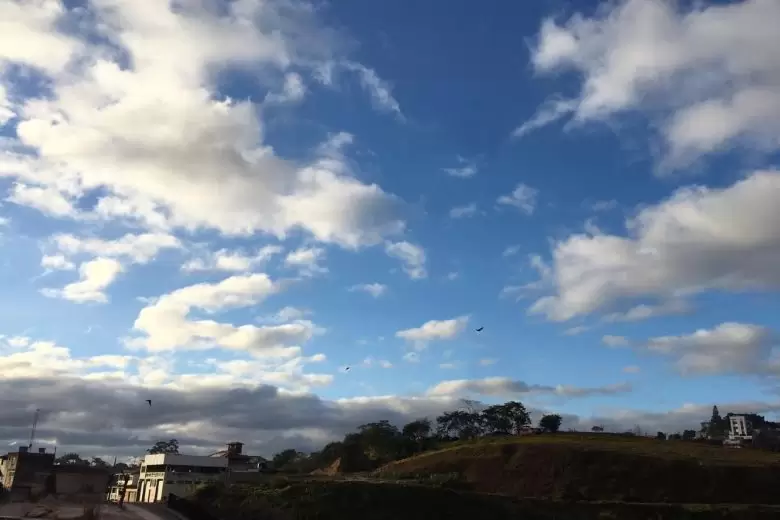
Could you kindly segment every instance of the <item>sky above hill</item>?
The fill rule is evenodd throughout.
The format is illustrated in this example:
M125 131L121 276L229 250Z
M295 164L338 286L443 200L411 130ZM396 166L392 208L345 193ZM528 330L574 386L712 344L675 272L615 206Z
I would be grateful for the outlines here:
M102 456L136 456L158 439L178 438L184 451L202 451L235 439L266 455L287 447L311 450L367 421L386 419L398 423L456 408L464 398L488 403L519 399L536 413L560 412L565 427L678 431L707 419L713 403L726 411L779 412L780 254L780 39L780 4L774 0L698 2L635 0L605 3L555 0L482 4L461 0L371 2L282 0L0 0L0 446L26 444L34 410L41 409L38 442Z

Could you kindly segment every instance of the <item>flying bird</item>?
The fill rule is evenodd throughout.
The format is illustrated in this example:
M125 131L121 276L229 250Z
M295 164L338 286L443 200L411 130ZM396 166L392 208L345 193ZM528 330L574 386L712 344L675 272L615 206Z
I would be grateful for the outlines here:
M350 370L351 367L347 366L344 370L345 370L345 372Z
M481 332L484 328L483 326L478 328L477 327L476 332Z
M150 399L147 399L146 401L149 405L151 408L152 404L152 403Z

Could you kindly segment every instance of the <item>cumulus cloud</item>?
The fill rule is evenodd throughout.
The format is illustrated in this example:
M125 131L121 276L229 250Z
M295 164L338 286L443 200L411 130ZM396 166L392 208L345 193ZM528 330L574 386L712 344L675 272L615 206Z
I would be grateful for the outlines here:
M780 220L780 207L776 203L780 190L780 171L758 171L723 189L696 187L681 188L663 202L641 208L635 216L626 221L627 237L602 233L573 235L554 244L549 276L545 280L554 293L538 299L530 309L531 313L541 313L554 320L563 321L597 312L618 313L609 319L637 319L663 313L679 313L687 310L685 300L693 295L710 290L738 291L771 289L780 286L780 273L776 268L780 259L780 233L773 223ZM635 309L626 315L625 306Z
M428 272L425 267L426 258L425 254L425 250L421 247L410 242L404 241L402 242L387 242L385 245L385 252L391 257L396 258L402 262L404 271L408 276L414 280L428 277Z
M623 336L607 335L602 336L602 341L606 346L613 347L622 347L630 345L630 341L625 337Z
M778 346L778 336L768 328L758 325L728 322L721 324L711 329L701 329L687 335L654 337L650 339L645 346L649 351L669 356L675 359L676 367L684 374L764 373L777 369L777 361L770 359L773 347Z
M288 358L300 355L302 345L320 330L311 321L299 320L274 325L256 326L247 324L239 326L209 319L194 320L188 316L193 309L213 314L229 309L252 306L283 290L283 284L272 280L265 273L235 275L215 283L201 283L181 288L160 297L140 311L133 328L142 335L128 340L130 346L142 348L155 352L181 350L200 350L218 348L250 353L259 358Z
M478 211L476 203L471 203L466 205L454 207L450 210L449 215L450 217L455 219L469 217L474 216Z
M510 194L500 196L497 200L498 205L508 205L516 208L527 215L531 215L535 210L538 191L530 186L520 183L516 187Z
M458 166L446 168L442 169L445 173L453 177L466 179L475 176L478 172L477 164L462 157L458 156L457 158Z
M100 303L107 303L108 299L104 291L118 276L123 270L122 264L114 259L100 257L81 264L79 268L79 280L67 285L61 289L46 288L41 291L45 296L64 299L79 303L93 302Z
M247 235L262 231L283 238L295 230L303 230L317 240L353 248L374 244L403 230L398 199L374 185L360 182L346 157L330 154L302 163L281 159L264 143L264 127L251 100L234 101L218 94L216 84L225 70L286 70L294 64L305 66L333 59L337 47L330 32L321 30L313 16L315 12L290 3L248 2L230 3L225 14L198 3L181 10L166 3L120 2L110 4L90 3L88 17L57 2L30 5L18 2L3 4L4 38L14 36L27 45L0 45L0 65L36 69L50 81L51 95L46 98L20 98L13 146L3 157L0 173L19 182L11 199L60 217L83 213L81 201L97 199L92 216L124 219L155 228L206 229L229 235ZM112 47L65 32L64 28L78 21L86 31L110 36Z
M370 295L375 298L378 298L385 294L388 289L386 285L379 283L374 283L360 284L350 287L348 291L355 292L364 292Z
M322 274L328 272L328 269L321 265L320 262L324 261L325 251L323 248L315 247L303 247L289 252L284 261L285 265L289 267L297 268L302 276L312 276L316 274Z
M187 272L208 271L246 272L263 265L271 258L275 255L280 254L283 250L281 246L271 245L260 247L257 251L250 254L240 251L234 251L223 249L198 257L191 259L182 266L182 270Z
M649 115L660 129L670 165L678 166L703 155L717 152L736 145L767 151L777 150L780 141L780 61L771 50L780 44L774 21L780 18L780 4L770 0L749 0L721 5L694 4L683 7L679 3L662 0L622 0L601 7L592 17L576 14L561 23L549 18L543 22L532 55L533 66L540 74L576 70L582 79L579 95L574 99L552 99L529 121L515 131L521 134L572 113L576 124L605 119L621 113L638 112Z
M281 92L269 93L265 99L266 103L276 104L295 103L303 100L307 90L302 78L298 73L291 72L285 75Z
M57 254L53 255L44 255L41 259L41 266L48 270L71 270L75 269L75 264L69 260L62 254Z
M462 332L468 324L470 317L466 315L447 320L431 320L418 327L397 331L396 336L412 343L419 348L424 348L430 341L445 341L457 338Z
M554 386L530 384L504 377L488 377L490 378L467 380L468 379L443 381L427 390L428 395L439 396L466 396L471 395L508 397L526 394L551 394L566 397L582 397L594 395L608 395L629 392L633 389L627 383L591 388L585 388L563 385Z

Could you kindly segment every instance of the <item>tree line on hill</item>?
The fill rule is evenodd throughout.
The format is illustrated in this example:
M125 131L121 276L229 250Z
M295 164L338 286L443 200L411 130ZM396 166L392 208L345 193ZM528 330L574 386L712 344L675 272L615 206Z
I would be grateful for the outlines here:
M476 411L476 403L465 401L465 409L446 412L432 420L423 418L412 421L399 428L386 420L360 425L356 432L348 433L343 440L329 443L322 450L308 454L292 449L288 449L275 454L271 462L273 468L282 471L308 472L327 467L338 461L340 471L367 470L382 464L440 447L446 443L485 436L516 435L529 430L531 419L526 407L516 400L487 407L480 411ZM557 414L548 414L540 419L537 431L556 432L560 429L562 418Z

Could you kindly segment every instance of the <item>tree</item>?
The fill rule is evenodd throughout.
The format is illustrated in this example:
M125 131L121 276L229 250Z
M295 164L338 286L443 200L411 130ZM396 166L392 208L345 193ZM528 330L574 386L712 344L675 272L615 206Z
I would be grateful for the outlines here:
M87 466L89 465L89 461L81 458L79 454L72 452L67 453L56 459L55 463L62 465L76 465Z
M539 422L539 427L549 432L555 433L559 430L562 422L562 417L557 414L550 414L542 416Z
M682 435L682 440L694 440L696 436L696 434L695 430L684 430L683 434Z
M481 415L483 425L487 433L496 434L509 434L513 429L513 417L510 410L505 405L494 405L483 410Z
M366 454L370 459L377 460L394 460L400 445L401 433L398 428L385 419L380 421L365 424L358 427L360 440Z
M603 432L604 430L605 429L601 426L596 426L594 425L591 429L592 432Z
M517 434L521 433L522 429L531 423L530 416L522 403L515 401L510 401L501 406L505 407L507 415L511 418L513 433Z
M670 434L668 437L669 440L682 440L682 435L679 433L672 433L674 434Z
M93 467L105 468L109 467L109 464L99 457L93 457L91 463Z
M272 465L274 469L280 469L296 461L302 454L294 449L287 449L275 454L272 458Z
M656 439L661 440L666 440L667 438L666 434L663 432L658 431L656 435Z
M422 445L426 439L430 436L432 429L431 421L426 418L415 420L407 424L403 427L401 432L402 436L410 440L419 445Z
M440 435L453 436L463 439L476 437L482 432L481 415L460 410L450 412L446 412L437 418L437 430Z
M157 441L152 448L148 449L147 452L149 454L179 454L179 444L177 439L171 439L167 441Z

